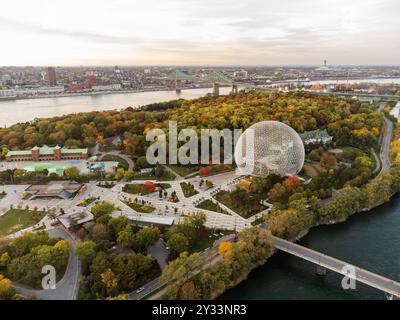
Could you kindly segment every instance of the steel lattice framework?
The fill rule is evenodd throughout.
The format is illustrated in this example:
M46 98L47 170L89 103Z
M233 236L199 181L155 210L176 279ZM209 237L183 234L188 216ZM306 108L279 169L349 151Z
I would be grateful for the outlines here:
M239 173L265 177L272 173L278 174L282 176L291 175L296 175L303 167L305 156L305 152L303 143L300 137L294 129L283 123L276 121L264 121L255 124L247 129L239 138L235 150L235 160L237 164Z

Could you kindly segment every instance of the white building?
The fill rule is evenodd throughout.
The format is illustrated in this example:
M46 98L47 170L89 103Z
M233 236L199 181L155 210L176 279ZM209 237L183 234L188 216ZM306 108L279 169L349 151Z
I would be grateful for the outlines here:
M15 97L16 97L16 95L15 90L10 89L6 89L4 90L0 90L0 98Z
M121 84L112 84L110 85L102 85L94 86L92 87L93 91L117 91L122 89L122 88Z
M64 87L62 86L56 86L52 87L42 86L44 87L30 88L23 88L25 87L15 89L15 92L17 96L27 96L32 95L32 96L40 94L42 95L49 94L59 94L64 93Z
M234 78L237 79L247 79L248 77L248 72L244 70L239 70L241 71L235 71L233 74Z

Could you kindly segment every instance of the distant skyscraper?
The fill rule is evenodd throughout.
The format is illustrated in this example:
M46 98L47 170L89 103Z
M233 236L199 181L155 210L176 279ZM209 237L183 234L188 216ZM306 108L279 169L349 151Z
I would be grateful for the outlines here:
M49 86L56 86L56 76L55 69L52 67L48 67L46 71L46 79L47 81Z

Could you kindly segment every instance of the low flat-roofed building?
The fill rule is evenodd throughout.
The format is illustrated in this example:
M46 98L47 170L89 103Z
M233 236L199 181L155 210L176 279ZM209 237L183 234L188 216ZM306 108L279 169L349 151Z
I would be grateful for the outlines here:
M6 161L57 161L71 159L69 160L87 159L89 155L88 148L74 149L70 149L63 147L58 146L52 147L45 145L41 147L36 146L30 150L8 151L6 157Z
M321 130L317 129L312 131L307 131L301 134L300 135L305 145L306 144L321 143L328 143L332 141L333 137L329 135L329 134L326 129Z
M61 215L57 217L58 221L67 229L78 225L82 225L83 224L94 220L94 216L93 215L90 211L85 208L83 208L79 210L81 211L73 212L68 212Z
M139 215L141 216L128 215L130 216L127 216L131 222L132 223L136 225L156 226L160 226L169 227L173 225L175 220L174 217L169 217L149 216Z
M79 192L84 188L84 185L73 181L53 181L45 185L32 185L27 188L24 192L25 194L24 198L27 199L32 200L40 198L51 198L68 199L72 198Z

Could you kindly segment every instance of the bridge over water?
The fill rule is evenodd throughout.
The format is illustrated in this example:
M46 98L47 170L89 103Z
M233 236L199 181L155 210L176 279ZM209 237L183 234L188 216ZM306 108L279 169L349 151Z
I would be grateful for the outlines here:
M236 85L233 80L229 78L222 73L217 71L213 71L206 75L201 77L189 74L180 70L174 70L168 75L167 79L175 82L175 88L178 93L181 89L181 82L186 81L206 83L213 83L213 95L218 97L219 93L219 85L232 85L232 93L237 93L238 90Z
M280 250L305 260L315 264L321 268L328 269L348 277L351 277L343 268L349 265L353 267L356 273L355 280L389 294L395 298L400 299L400 283L376 274L355 266L343 261L333 258L329 256L294 243L275 237L273 237L276 249Z

